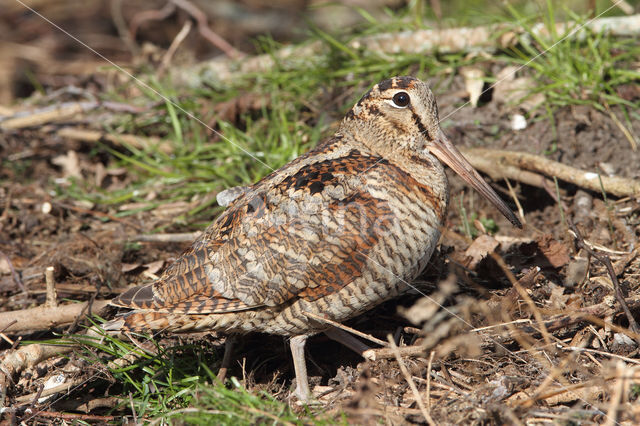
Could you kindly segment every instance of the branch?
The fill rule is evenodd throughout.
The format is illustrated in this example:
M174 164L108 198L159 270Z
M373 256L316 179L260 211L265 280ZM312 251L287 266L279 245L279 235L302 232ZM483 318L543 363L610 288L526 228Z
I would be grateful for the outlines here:
M84 302L74 304L60 305L52 307L41 306L34 308L5 312L0 313L0 329L5 333L13 333L27 331L46 330L63 325L73 323L77 317L84 314L88 307L88 302ZM95 300L91 307L92 311L96 313L102 311L109 304L109 300Z
M608 194L612 194L619 197L632 196L640 193L640 181L626 178L605 176L575 168L534 154L509 151L478 148L464 149L460 149L473 166L497 179L506 177L544 188L542 174L550 177L554 176L562 180L583 188L598 192L603 190ZM552 183L547 187L553 187Z
M428 54L437 51L441 53L475 51L492 51L514 45L519 42L519 38L549 37L549 31L545 24L539 23L530 28L531 34L524 28L515 28L510 24L498 24L485 26L444 29L430 29L381 34L356 38L346 45L355 52L371 52L378 55L403 54ZM321 60L330 50L329 46L319 40L305 45L288 46L272 53L255 56L239 60L220 58L206 61L189 68L174 70L173 78L175 84L197 87L209 84L222 84L238 80L247 74L268 72L283 62L308 66ZM605 31L614 36L631 36L640 33L640 15L601 18L590 21L572 37L580 39L585 37L587 29L594 32L601 32ZM570 21L565 23L557 23L555 32L561 35L580 25Z

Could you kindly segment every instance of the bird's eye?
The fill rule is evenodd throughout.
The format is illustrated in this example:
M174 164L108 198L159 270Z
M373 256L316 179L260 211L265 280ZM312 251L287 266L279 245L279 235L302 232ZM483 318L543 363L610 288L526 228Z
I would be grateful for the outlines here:
M393 100L395 106L402 108L406 107L409 104L410 100L408 93L404 92L399 92L394 95Z

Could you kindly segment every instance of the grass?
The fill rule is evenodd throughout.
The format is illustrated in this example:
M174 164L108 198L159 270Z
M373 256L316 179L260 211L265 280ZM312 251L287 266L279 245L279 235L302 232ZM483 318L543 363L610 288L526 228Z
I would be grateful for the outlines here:
M546 13L533 17L524 15L514 7L509 6L509 10L518 25L527 31L519 40L519 44L512 47L503 59L526 67L525 71L533 76L538 81L536 87L532 87L529 96L539 93L544 94L548 117L552 118L553 112L559 108L574 105L585 105L606 113L611 105L619 106L623 112L628 128L630 126L630 111L636 111L640 104L623 99L617 92L618 87L628 84L637 84L640 74L632 65L640 56L640 45L635 38L615 38L603 33L596 33L588 29L579 30L588 20L566 8L562 8L563 14L575 22L562 32L558 32L554 24L557 11L553 2L547 0ZM550 37L541 36L533 30L532 24L542 19Z
M107 390L111 396L120 397L121 401L115 408L114 414L133 409L138 420L179 424L225 424L234 425L267 424L308 424L319 425L344 423L340 419L302 409L295 413L286 402L278 400L265 391L248 392L234 376L229 381L229 385L222 384L213 373L220 361L214 346L202 340L195 344L166 344L152 336L134 336L136 342L123 340L105 333L100 339L78 334L69 338L38 343L66 344L70 341L81 344L84 349L77 355L90 365L98 367L97 372L108 370L114 384ZM105 376L102 372L95 376ZM100 387L93 382L93 387Z
M195 206L165 226L199 228L206 226L221 208L216 205L214 195L225 187L250 184L296 157L333 132L331 124L341 116L371 84L392 75L412 74L425 79L434 78L442 83L435 90L444 90L458 68L478 60L463 54L431 55L381 55L376 52L356 52L347 46L354 34L342 35L329 34L318 30L311 36L329 46L329 54L310 63L283 64L263 74L249 75L227 87L203 87L175 92L167 81L153 81L153 87L177 104L180 108L144 89L144 103L153 106L149 113L133 117L127 116L108 124L107 129L116 133L156 135L170 141L175 151L170 155L151 149L140 150L127 145L123 150L100 144L93 155L108 155L111 168L127 167L129 180L125 188L107 191L87 182L76 181L69 187L57 186L58 196L86 200L107 208L115 208L125 203L147 203L142 208L117 211L116 215L125 216L176 201L193 201ZM218 361L214 350L205 344L164 347L155 341L155 354L142 352L133 344L109 336L104 343L86 342L102 355L89 351L84 355L94 362L104 363L104 354L117 359L132 351L140 352L140 359L130 366L109 370L118 384L123 406L132 404L138 416L188 424L331 423L340 419L325 419L308 411L296 414L284 403L265 393L254 394L246 391L236 380L228 387L216 382L211 371ZM548 120L556 109L572 105L587 105L602 111L605 104L622 108L628 125L638 105L618 97L616 87L640 80L640 74L627 65L640 55L640 47L636 40L614 39L606 35L587 33L583 40L567 39L533 62L529 61L564 36L553 32L552 39L546 39L531 34L512 49L491 59L501 65L528 63L522 72L533 75L539 83L530 93L544 92ZM397 13L391 23L380 23L371 16L357 34L419 27L422 20L410 17L409 10ZM258 108L243 110L238 119L226 121L215 117L213 106L248 96L264 100ZM513 7L507 11L528 31L535 19ZM476 213L468 215L460 199L465 232L472 238L477 231L473 225ZM181 108L212 124L223 138L212 135ZM129 87L119 87L104 97L113 100L125 99ZM264 39L259 42L260 49L268 53L280 47L272 40ZM547 23L556 17L553 4L548 3ZM486 228L495 229L495 223L483 223ZM577 23L585 20L575 16Z

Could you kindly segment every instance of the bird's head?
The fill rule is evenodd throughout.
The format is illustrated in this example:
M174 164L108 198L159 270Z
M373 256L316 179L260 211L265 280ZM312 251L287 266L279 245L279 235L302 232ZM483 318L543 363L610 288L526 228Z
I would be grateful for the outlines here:
M450 167L475 189L496 206L503 215L516 226L522 227L520 221L459 151L448 139L440 127L436 100L428 85L420 80L412 77L395 77L376 84L347 114L341 126L341 132L350 134L374 153L386 157L401 155L423 157L429 161L433 156Z

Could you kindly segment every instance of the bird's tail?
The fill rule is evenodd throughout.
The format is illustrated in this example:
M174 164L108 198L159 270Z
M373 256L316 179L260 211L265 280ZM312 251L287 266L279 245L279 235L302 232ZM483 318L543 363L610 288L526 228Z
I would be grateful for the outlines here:
M102 327L105 331L134 332L138 332L161 331L170 329L172 325L175 325L175 321L174 315L161 312L143 311L132 311L121 315L106 323Z

